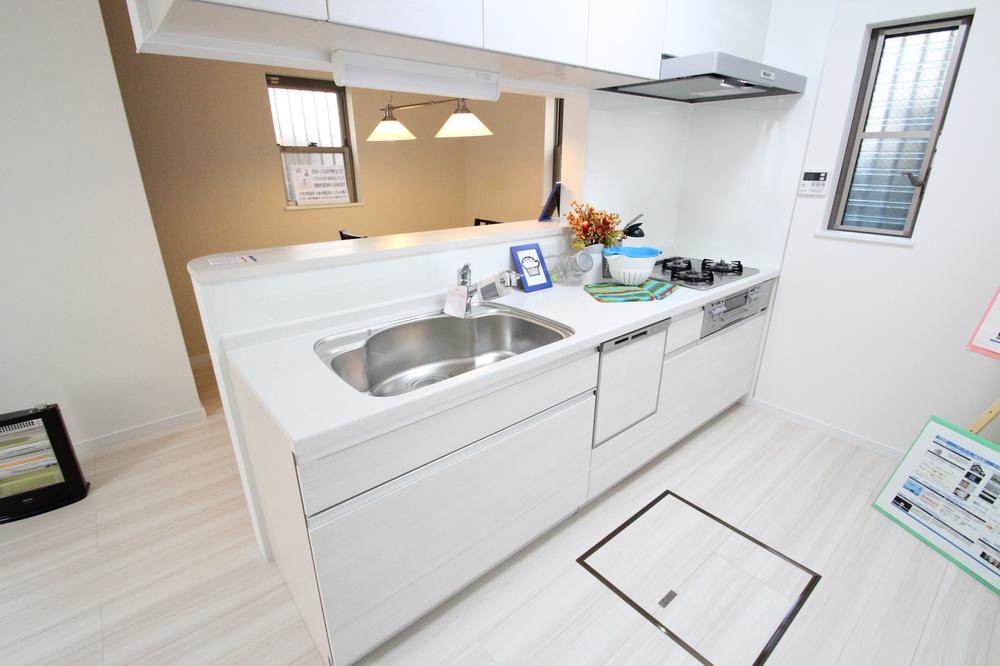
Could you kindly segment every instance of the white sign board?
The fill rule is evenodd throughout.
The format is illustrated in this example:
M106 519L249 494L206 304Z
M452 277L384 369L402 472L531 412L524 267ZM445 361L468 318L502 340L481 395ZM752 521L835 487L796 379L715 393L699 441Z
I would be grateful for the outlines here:
M1000 447L980 437L936 417L931 417L873 504L875 508L906 529L996 592L1000 594Z
M350 203L350 194L344 165L290 165L290 169L294 196L296 203L300 205L342 203Z
M967 347L969 350L978 352L996 359L1000 360L1000 289L999 287L983 316Z

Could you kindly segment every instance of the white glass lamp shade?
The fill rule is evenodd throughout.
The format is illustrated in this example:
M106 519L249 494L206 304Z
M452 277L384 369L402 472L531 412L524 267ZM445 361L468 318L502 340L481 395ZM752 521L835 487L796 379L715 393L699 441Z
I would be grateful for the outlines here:
M465 99L459 99L457 109L447 120L434 137L439 138L450 138L484 136L488 136L493 134L467 107Z
M402 123L395 119L391 107L387 107L384 113L384 117L374 129L367 139L367 141L396 141L413 140L416 138Z

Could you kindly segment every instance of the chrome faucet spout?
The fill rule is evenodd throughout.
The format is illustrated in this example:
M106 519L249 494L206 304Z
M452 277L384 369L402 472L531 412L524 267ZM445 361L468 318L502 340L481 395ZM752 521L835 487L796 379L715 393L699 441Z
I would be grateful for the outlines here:
M458 272L458 285L466 288L465 318L472 316L472 301L478 289L477 285L472 280L471 266L466 262Z

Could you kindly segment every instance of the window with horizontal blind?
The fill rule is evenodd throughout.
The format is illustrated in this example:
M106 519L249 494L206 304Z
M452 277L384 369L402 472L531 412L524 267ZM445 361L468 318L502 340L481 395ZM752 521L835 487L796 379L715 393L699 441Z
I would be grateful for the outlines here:
M345 89L330 81L267 74L266 78L275 136L283 166L288 207L346 204L358 201L347 114Z
M941 130L960 60L971 16L881 28L873 31L851 130L828 229L902 237L912 235L921 200L926 190L936 143Z

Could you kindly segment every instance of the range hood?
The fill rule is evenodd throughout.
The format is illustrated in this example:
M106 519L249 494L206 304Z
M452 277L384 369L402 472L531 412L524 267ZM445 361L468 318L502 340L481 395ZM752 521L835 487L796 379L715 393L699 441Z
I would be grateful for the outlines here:
M613 87L603 89L615 92L694 103L732 99L803 93L805 87L806 77L722 52L710 52L695 55L678 57L663 56L658 80Z

